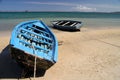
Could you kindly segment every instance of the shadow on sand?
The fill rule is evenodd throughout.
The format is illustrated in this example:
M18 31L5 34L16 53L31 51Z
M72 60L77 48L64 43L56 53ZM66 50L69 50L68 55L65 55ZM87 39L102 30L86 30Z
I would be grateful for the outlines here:
M16 61L12 59L10 55L9 46L6 46L2 51L0 54L0 79L14 78L18 79L22 77L21 75L22 75L24 69L19 66L16 62ZM44 71L40 70L36 75L37 77L41 77L44 76L44 75L46 71ZM34 77L31 75L27 75L27 78L30 77ZM26 76L24 77L25 79L26 77Z
M78 29L80 30L73 30L61 28L57 28L53 26L49 26L50 28L55 30L68 32L80 32L82 30Z

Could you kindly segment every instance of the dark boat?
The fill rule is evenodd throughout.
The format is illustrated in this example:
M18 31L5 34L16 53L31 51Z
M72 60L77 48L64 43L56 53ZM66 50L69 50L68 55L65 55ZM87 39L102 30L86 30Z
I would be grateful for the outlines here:
M48 27L49 26L45 25L42 21L36 20L31 21L23 22L19 24L13 29L10 41L10 49L12 58L16 60L17 64L18 63L23 67L30 69L28 70L33 70L34 66L35 56L36 58L36 69L39 70L37 69L42 69L46 70L51 67L51 66L57 62L58 54L58 43L55 37L55 36Z
M69 20L55 20L57 21L52 21L52 23L54 27L55 28L63 30L68 30L69 31L76 30L80 30L80 29L83 24L81 21L77 21Z

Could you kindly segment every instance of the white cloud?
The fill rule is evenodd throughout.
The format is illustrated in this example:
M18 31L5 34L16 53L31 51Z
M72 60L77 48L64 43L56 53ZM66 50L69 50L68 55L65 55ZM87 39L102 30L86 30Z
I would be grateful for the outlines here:
M115 8L120 8L120 6L118 5L105 4L87 4L85 5L90 6L100 8L112 8L117 9Z
M96 8L92 8L85 6L82 5L78 5L72 8L77 11L90 12L96 11Z
M77 4L73 3L69 3L57 2L25 2L26 4L30 4L41 5L39 4L46 5L54 5L61 6L65 6L69 7L72 11L78 11L89 12L96 11L96 8L93 8L81 5L76 3Z
M53 5L66 6L74 6L74 4L68 3L56 2L26 2L24 3L31 4L39 4L37 5L41 4L45 5L43 4L48 5Z

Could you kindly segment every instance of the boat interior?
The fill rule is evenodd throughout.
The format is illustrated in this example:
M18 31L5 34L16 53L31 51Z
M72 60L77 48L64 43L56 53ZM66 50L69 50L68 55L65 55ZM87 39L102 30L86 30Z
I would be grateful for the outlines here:
M48 53L51 49L52 51L52 43L53 43L52 39L50 35L45 29L35 25L31 24L26 24L28 25L22 25L25 27L21 27L18 32L17 37L18 39L19 37L19 44L26 47L27 48L31 48L37 51L43 52L44 53Z
M72 21L59 21L55 24L57 25L64 26L72 26L70 27L74 26L79 23L80 25L80 22Z

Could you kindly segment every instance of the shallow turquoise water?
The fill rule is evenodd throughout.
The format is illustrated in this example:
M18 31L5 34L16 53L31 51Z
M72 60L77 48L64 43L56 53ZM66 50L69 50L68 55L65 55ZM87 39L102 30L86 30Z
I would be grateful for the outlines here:
M82 21L84 23L83 27L88 28L93 28L108 27L108 28L111 27L120 27L120 14L118 13L85 13L81 12L83 13L77 12L0 12L0 31L7 30L11 30L19 23L24 21L33 20L41 20L49 26L53 26L52 25L50 21L57 20L73 20Z

